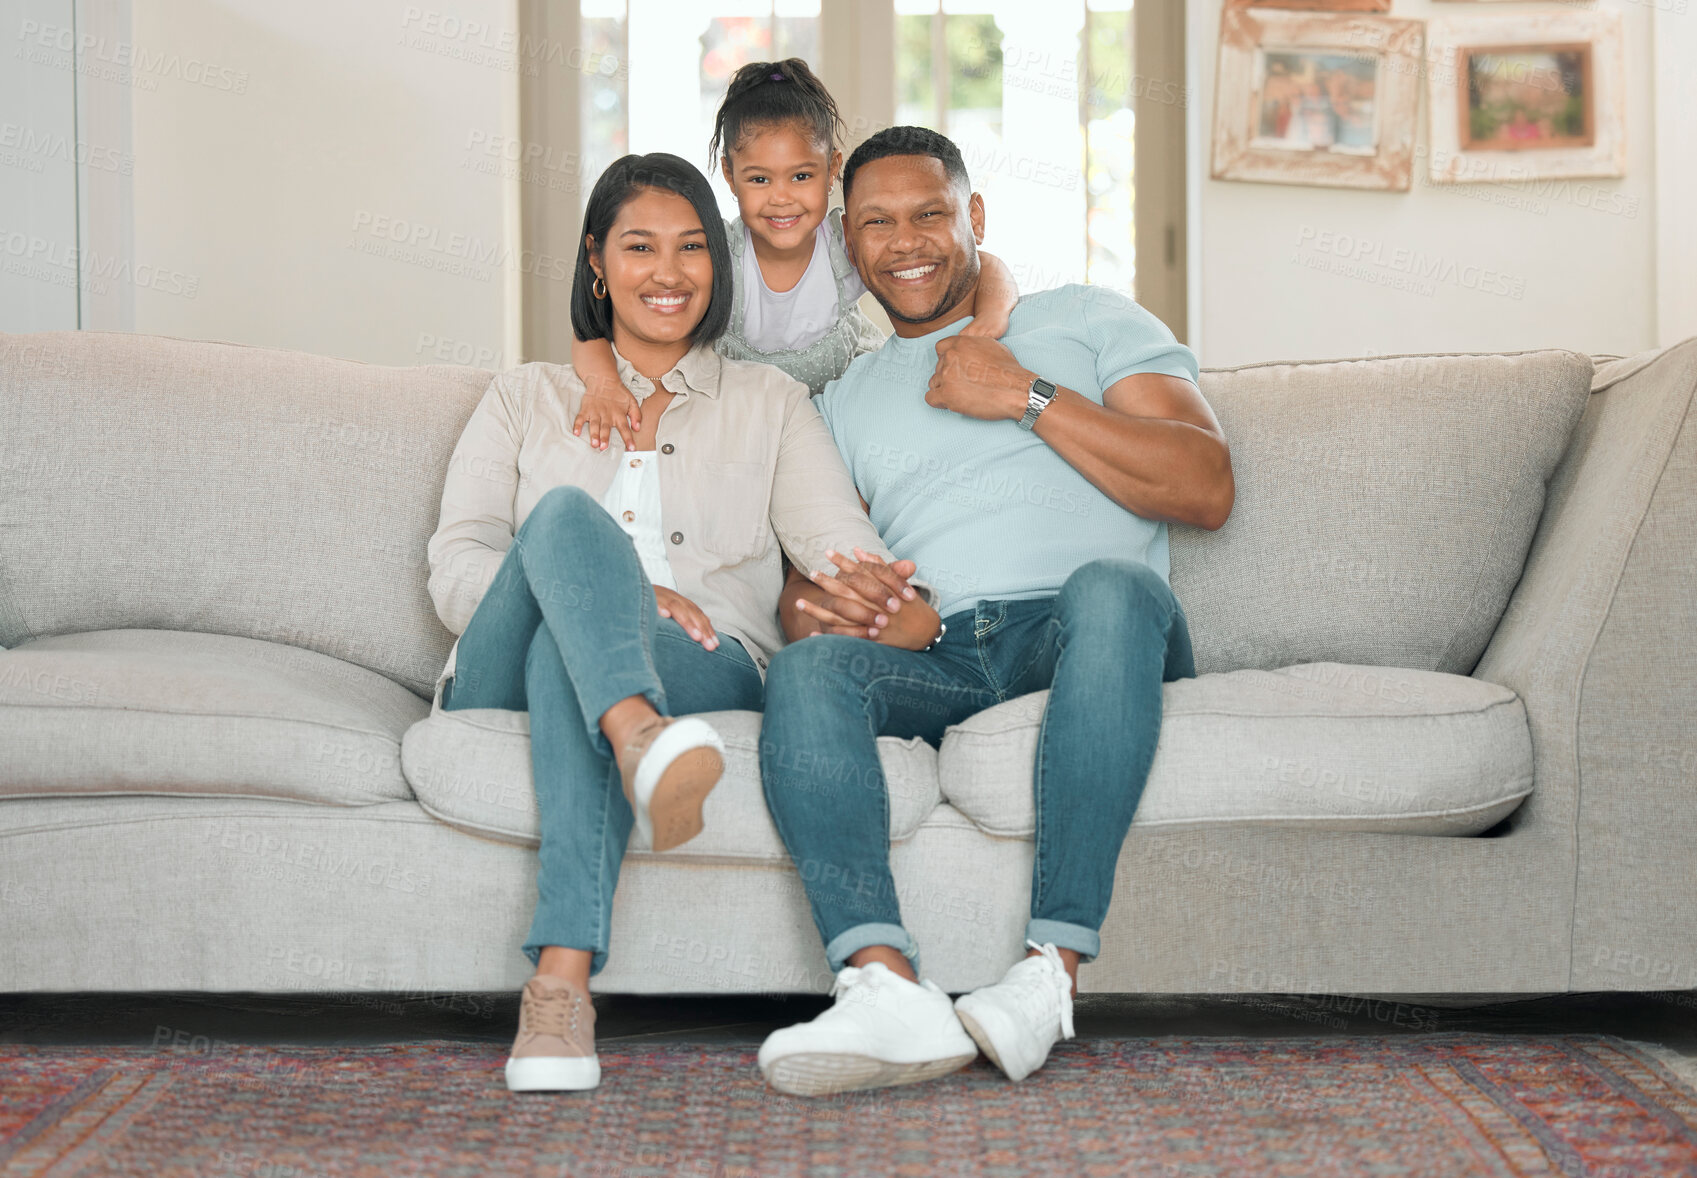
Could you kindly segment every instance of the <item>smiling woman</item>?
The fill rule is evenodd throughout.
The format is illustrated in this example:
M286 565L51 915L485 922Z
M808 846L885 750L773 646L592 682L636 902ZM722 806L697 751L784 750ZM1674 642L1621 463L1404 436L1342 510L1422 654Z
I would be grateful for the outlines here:
M627 156L613 164L596 184L586 213L572 296L572 325L579 340L608 339L618 348L618 325L631 342L646 338L646 331L660 330L653 343L669 348L719 338L730 317L732 286L729 250L723 232L709 233L709 226L720 228L711 192L699 171L677 157L657 152L648 156ZM660 329L653 315L677 316Z
M762 708L764 668L783 640L776 615L783 581L780 556L862 601L838 606L865 636L917 649L936 636L938 616L907 582L914 565L894 560L865 515L840 455L804 386L775 367L721 357L713 347L730 317L732 273L725 232L705 176L677 156L659 153L618 159L591 193L572 294L572 326L578 338L608 340L620 383L648 410L625 446L599 446L571 429L584 397L584 382L571 367L535 362L498 374L467 425L450 461L438 529L429 543L430 591L442 621L460 636L439 679L439 712L494 708L530 712L531 764L541 830L538 904L523 950L537 970L521 996L520 1025L505 1075L514 1091L594 1088L600 1080L588 983L606 960L614 891L626 845L664 852L701 832L703 802L723 771L723 746L714 728L694 713ZM828 558L838 566L838 579L822 576ZM858 562L833 555L861 550ZM877 611L866 600L897 602Z

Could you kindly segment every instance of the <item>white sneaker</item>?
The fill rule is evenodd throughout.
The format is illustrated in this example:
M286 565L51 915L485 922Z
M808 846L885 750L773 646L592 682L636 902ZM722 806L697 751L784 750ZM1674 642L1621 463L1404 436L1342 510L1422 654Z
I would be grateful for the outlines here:
M719 734L706 721L694 716L678 719L656 716L635 732L616 756L625 792L635 817L632 849L666 851L695 837L703 829L702 806L723 772L724 746Z
M1044 1063L1058 1038L1073 1039L1071 981L1055 945L1027 942L1028 947L1039 950L1039 955L1026 957L1008 970L1002 981L966 994L956 1001L955 1008L961 1024L981 1049L1013 1081L1022 1080Z
M764 1041L757 1059L767 1082L778 1091L794 1095L810 1096L921 1082L955 1071L975 1060L978 1051L957 1018L949 997L929 981L915 983L902 977L878 962L862 967L846 967L839 973L832 991L836 1004L813 1020L776 1031Z

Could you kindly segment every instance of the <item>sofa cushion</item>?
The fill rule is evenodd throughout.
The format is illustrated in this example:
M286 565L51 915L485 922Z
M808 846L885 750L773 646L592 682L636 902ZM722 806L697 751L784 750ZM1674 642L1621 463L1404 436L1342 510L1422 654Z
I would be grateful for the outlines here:
M444 712L438 708L407 731L402 744L402 768L422 807L443 821L464 830L529 847L539 846L539 822L530 763L529 713L494 709L464 709ZM704 713L723 739L727 752L725 772L704 806L704 831L688 843L663 854L666 859L787 861L788 854L766 808L758 768L759 713L742 711ZM940 800L936 774L936 751L921 740L880 739L879 748L890 797L890 837L894 842L909 838Z
M381 672L427 698L453 638L438 620L427 592L426 543L436 526L447 464L461 430L491 380L488 371L448 366L389 368L295 352L119 333L68 332L31 335L27 347L0 346L0 619L0 646L18 646L32 637L124 627L231 634L308 648Z
M422 699L382 675L313 651L240 637L154 630L114 630L35 639L0 656L0 796L57 796L87 794L156 794L259 797L349 806L408 799L411 793L400 770L399 739L429 708Z
M1170 535L1170 582L1188 617L1198 673L1327 661L1470 673L1495 629L1522 570L1551 476L1588 401L1592 364L1583 354L1550 350L1516 354L1411 356L1315 363L1278 363L1204 372L1201 384L1231 446L1237 498L1228 522L1215 532L1174 525Z
M1486 829L1511 812L1533 789L1533 763L1529 729L1521 700L1508 688L1451 674L1314 662L1273 671L1247 670L1175 680L1164 685L1161 735L1134 824L1143 828L1228 822L1322 830L1468 836ZM1029 838L1035 828L1031 776L1039 724L1049 693L1039 691L987 710L948 730L941 747L938 775L944 798L988 833Z

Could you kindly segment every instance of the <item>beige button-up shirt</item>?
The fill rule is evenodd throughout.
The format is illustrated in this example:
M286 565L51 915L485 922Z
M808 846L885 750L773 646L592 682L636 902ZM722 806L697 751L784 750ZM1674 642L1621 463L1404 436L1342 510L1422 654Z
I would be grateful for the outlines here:
M825 549L849 552L856 546L894 560L860 506L856 488L806 386L769 365L723 358L708 345L697 345L659 382L674 394L656 428L662 511L661 528L679 592L702 608L720 633L740 641L761 671L784 640L776 613L783 577L779 548L804 572L831 568ZM570 366L533 362L498 374L469 420L450 459L437 530L428 542L429 592L444 625L462 635L523 522L544 493L560 485L578 486L601 502L625 456L617 433L603 452L570 432L585 387ZM619 375L640 403L655 387L614 350ZM458 641L437 681L437 690L454 673Z

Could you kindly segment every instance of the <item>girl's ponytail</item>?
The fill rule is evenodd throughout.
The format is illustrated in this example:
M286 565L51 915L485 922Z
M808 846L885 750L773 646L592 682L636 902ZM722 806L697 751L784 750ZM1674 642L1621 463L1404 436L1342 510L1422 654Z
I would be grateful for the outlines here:
M746 131L756 125L800 123L807 127L815 142L831 151L847 130L830 92L801 58L791 58L778 62L758 62L745 65L736 72L717 111L709 149L709 167L717 168L721 147L727 155L740 143Z

